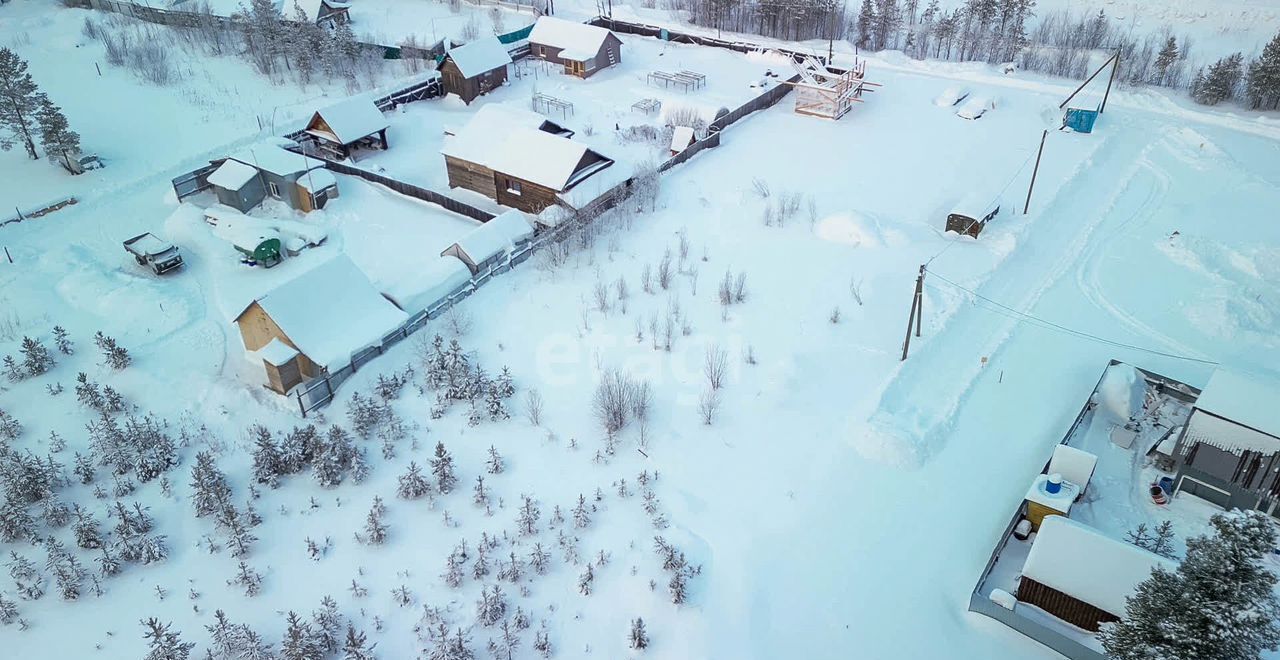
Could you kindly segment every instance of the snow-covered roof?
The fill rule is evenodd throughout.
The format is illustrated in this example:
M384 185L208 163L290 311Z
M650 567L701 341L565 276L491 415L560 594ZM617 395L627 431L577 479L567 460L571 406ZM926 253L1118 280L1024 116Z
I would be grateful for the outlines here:
M273 338L269 343L257 352L258 356L270 364L277 367L285 364L298 355L298 351L278 338Z
M1064 479L1057 493L1049 493L1047 486L1050 476L1049 474L1039 474L1033 482L1024 499L1047 507L1065 514L1069 513L1075 499L1081 491L1082 485Z
M297 183L312 193L317 192L326 188L337 185L336 179L331 172L326 169L313 169L298 178Z
M332 0L283 0L284 5L281 9L286 19L291 20L295 17L295 1L301 9L305 18L310 21L316 21L322 16L333 12L330 11L322 11L323 6L327 5L334 10L350 7L349 3Z
M407 319L407 315L381 295L361 270L346 255L339 255L296 276L272 289L256 301L299 350L315 363L325 367L340 366L356 351L375 344Z
M470 78L511 63L512 60L506 46L501 43L496 37L487 37L477 39L461 46L450 49L446 55L454 62L463 76Z
M558 57L566 60L583 61L591 59L598 53L598 49L594 49L583 46L574 46L565 48L559 52Z
M267 140L231 155L230 159L279 176L287 176L312 169L324 168L324 162L304 155L286 150L283 145L288 141Z
M441 151L444 155L479 164L494 170L559 191L569 188L593 173L614 163L606 157L600 164L578 168L588 152L596 153L584 144L540 130L548 120L530 111L490 104L485 106L454 136L446 140Z
M431 260L420 269L406 269L400 278L386 287L387 296L404 311L412 314L427 310L458 290L470 281L471 273L468 267L458 258L451 256Z
M470 231L455 243L475 264L479 264L493 257L509 250L529 239L533 234L533 229L527 216L518 210L510 210L499 215Z
M683 150L691 144L695 138L694 130L690 127L686 126L676 126L673 132L670 149L677 152Z
M315 114L329 127L330 132L308 127L307 132L327 138L334 138L342 144L349 144L369 135L376 133L387 128L389 124L372 101L362 96L356 96L317 111Z
M1196 408L1233 421L1266 434L1280 438L1280 383L1251 375L1219 369L1214 372L1194 404Z
M230 158L225 161L207 177L207 182L211 185L233 191L239 190L251 180L259 174L257 168L239 161Z
M1093 454L1064 444L1055 445L1054 452L1049 464L1048 474L1058 473L1066 480L1085 488L1089 482L1096 466L1097 456Z
M270 231L278 232L281 236L300 239L306 245L319 245L327 239L327 231L322 227L314 223L284 218L260 218L246 215L231 207L220 204L214 204L203 210L207 223L215 228L213 233L218 234L219 228L224 225L237 226L259 232ZM328 171L317 170L311 174L319 173Z
M582 23L544 16L537 20L529 37L529 42L563 49L580 54L590 53L584 57L570 59L587 59L594 56L598 52L610 33L607 29ZM565 56L562 51L561 56Z
M1041 524L1022 570L1023 576L1117 616L1125 613L1125 599L1133 593L1138 585L1149 577L1156 565L1172 571L1176 566L1175 562L1128 543L1108 537L1091 528L1061 516L1048 516Z
M1200 410L1195 410L1189 419L1185 436L1188 447L1197 442L1207 444L1239 455L1246 450L1269 454L1280 452L1280 438L1257 431L1232 421L1218 417Z

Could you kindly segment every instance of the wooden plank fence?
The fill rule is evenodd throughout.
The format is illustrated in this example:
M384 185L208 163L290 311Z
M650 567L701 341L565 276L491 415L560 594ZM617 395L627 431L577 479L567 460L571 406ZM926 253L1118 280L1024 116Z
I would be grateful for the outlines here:
M599 16L587 21L588 24L607 28L615 32L659 38L665 33L668 41L727 49L742 53L770 51L776 51L789 56L799 62L811 57L827 64L827 58L813 51L806 52L777 46L766 46L750 42L730 40L678 31L673 29L619 20L608 17Z

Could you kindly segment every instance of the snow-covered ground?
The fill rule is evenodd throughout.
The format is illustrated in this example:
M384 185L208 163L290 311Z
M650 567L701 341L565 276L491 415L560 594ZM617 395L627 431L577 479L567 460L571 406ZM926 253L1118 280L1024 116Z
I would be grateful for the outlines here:
M1275 121L1193 110L1152 92L1119 92L1091 136L1050 132L1029 215L1020 214L1034 152L1070 83L988 70L872 60L868 77L886 85L839 123L794 115L788 100L725 131L722 144L666 174L657 211L619 222L590 248L554 269L537 258L490 283L460 305L472 327L458 339L491 373L509 365L517 387L510 420L469 426L461 405L432 420L433 396L408 385L393 408L414 427L390 460L364 440L373 472L365 483L322 489L303 471L252 503L264 521L246 561L264 576L263 593L252 599L228 584L239 560L203 549L202 536L221 537L210 520L193 518L189 475L196 450L213 450L240 506L249 498L251 423L282 432L302 423L343 424L351 392L369 393L376 377L417 363L415 340L405 341L355 374L321 416L299 420L295 402L260 388L260 367L247 363L230 316L247 296L339 249L380 282L433 257L471 224L349 177L339 177L342 196L313 220L330 230L331 242L270 270L246 269L203 226L194 207L175 207L167 178L258 137L255 106L178 123L193 102L116 77L110 95L73 94L98 78L65 62L90 63L37 40L21 51L87 140L112 140L119 160L87 180L32 173L47 165L2 156L5 186L43 185L42 194L93 187L98 193L43 219L0 227L14 264L0 261L0 354L14 353L23 334L48 339L53 324L66 326L78 348L46 376L0 385L0 406L26 426L13 447L46 454L51 430L70 445L56 457L70 467L93 417L71 392L77 371L106 383L189 438L168 497L153 480L122 500L147 503L172 551L168 559L103 581L104 594L64 604L55 592L17 606L31 628L0 627L0 644L15 657L142 656L140 618L160 616L203 649L215 608L278 642L287 610L309 613L327 593L387 658L408 658L431 646L414 631L426 605L469 634L479 654L496 629L474 624L476 599L494 575L451 589L441 579L447 554L464 538L473 552L483 533L501 538L490 562L541 543L554 557L548 575L502 584L510 605L531 614L518 657L535 657L532 634L544 623L559 657L625 657L628 621L644 617L655 658L897 657L1050 658L1055 654L1000 624L965 611L970 592L1013 509L1112 357L1199 385L1211 367L1175 355L1258 369L1280 364L1280 230L1266 211L1280 207L1280 132ZM636 425L624 429L611 456L589 404L600 370L620 368L652 384L654 399L643 453ZM471 111L438 99L409 106L392 123L389 173L440 171L439 127ZM587 81L553 79L604 139L608 117L630 114L646 67L625 48L622 68ZM458 463L459 488L428 503L395 498L396 481L411 460L425 467L438 441ZM185 249L187 268L161 279L136 266L119 245L122 238L157 228ZM977 241L941 234L946 209L975 188L1000 196L1005 206ZM701 567L685 605L672 606L653 541L659 533ZM703 425L698 409L707 346L724 349L729 370L713 425ZM999 99L994 111L972 123L931 102L956 80ZM152 138L134 144L88 117L96 104L118 108L116 119L147 111L149 95L167 100L135 130ZM4 40L46 19L45 34L76 40L83 13L43 5L50 15L0 25ZM923 332L902 364L900 346L916 273L927 262ZM117 338L135 357L119 374L101 365L90 337L97 329ZM387 503L388 542L374 547L355 541L375 495ZM576 536L580 563L607 553L589 597L576 589L583 566L566 560L557 536ZM306 92L264 85L244 69L228 75L256 95L304 107ZM765 65L716 51L705 64L713 83ZM523 494L537 498L543 512L536 539L518 535L515 515ZM682 267L668 290L643 291L642 271L655 272L667 251ZM746 301L721 309L716 288L727 272L745 274ZM671 351L653 349L653 332L676 307L690 330L676 329ZM112 527L89 485L60 491ZM655 530L641 500L643 471L669 525ZM765 208L800 194L796 215L766 227ZM524 396L535 388L546 402L539 427L524 419ZM583 529L567 514L581 493L597 508ZM475 477L484 476L494 515L471 503ZM486 102L523 102L529 90L514 85ZM506 458L502 475L484 472L491 444ZM26 542L0 545L43 563L44 551ZM318 562L306 554L307 537L333 546ZM413 603L401 608L391 596L403 584ZM607 312L596 304L597 282L609 290ZM369 589L363 598L348 592L353 580ZM555 505L571 520L549 524ZM451 333L440 321L421 334ZM41 528L67 542L70 530Z

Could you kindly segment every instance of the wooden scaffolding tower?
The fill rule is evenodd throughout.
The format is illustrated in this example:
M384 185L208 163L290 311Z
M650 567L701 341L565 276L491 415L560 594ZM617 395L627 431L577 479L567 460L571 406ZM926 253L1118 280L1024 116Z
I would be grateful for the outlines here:
M807 57L793 61L800 79L789 83L796 93L795 112L832 119L839 119L851 109L854 103L862 103L862 94L882 85L865 80L865 61L856 61L853 67L846 69L830 67L816 58Z

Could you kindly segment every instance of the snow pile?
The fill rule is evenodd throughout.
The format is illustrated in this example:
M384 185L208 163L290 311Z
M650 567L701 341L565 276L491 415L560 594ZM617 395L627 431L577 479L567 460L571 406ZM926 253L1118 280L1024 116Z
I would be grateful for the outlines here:
M1105 373L1095 395L1099 413L1108 417L1117 425L1127 424L1141 405L1143 392L1145 388L1145 381L1138 373L1135 368L1126 364L1117 364L1108 368Z
M818 237L825 241L859 247L878 247L883 245L883 240L878 228L879 223L864 216L849 212L834 214L823 218L816 223L815 232Z
M887 466L903 468L914 468L924 464L924 459L920 445L908 431L887 418L877 416L866 422L855 419L849 429L850 441L856 451L865 458Z

